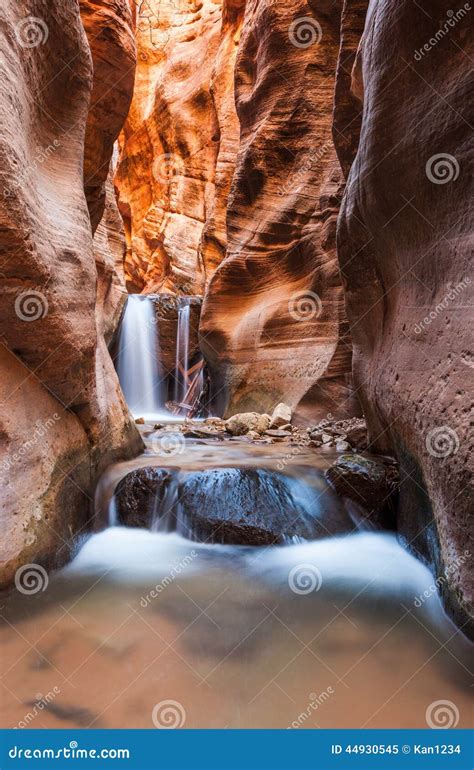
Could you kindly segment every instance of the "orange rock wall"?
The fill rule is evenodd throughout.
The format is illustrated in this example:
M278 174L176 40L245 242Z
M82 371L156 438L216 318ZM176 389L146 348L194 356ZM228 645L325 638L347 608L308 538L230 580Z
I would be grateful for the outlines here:
M16 567L29 560L49 565L66 559L76 533L88 527L96 476L107 462L138 450L142 444L127 412L102 332L105 317L98 301L97 275L93 250L92 227L84 192L83 168L85 155L90 155L85 142L93 83L93 60L76 3L68 0L33 1L28 4L28 16L18 2L7 0L0 9L2 76L0 80L0 276L2 296L0 330L2 340L0 410L2 498L0 516L3 531L0 576L2 584L12 581ZM99 61L94 61L94 72L100 72Z
M125 222L128 246L125 269L128 286L131 292L154 291L189 294L202 293L206 277L221 259L226 247L225 220L226 199L237 145L238 126L233 105L233 63L238 41L239 17L234 0L223 12L221 0L148 0L137 7L135 23L139 55L133 102L121 140L122 153L115 181L118 192L119 207Z
M240 143L227 214L228 245L226 256L211 279L205 298L201 328L202 346L212 370L221 408L226 414L252 410L269 410L282 400L314 417L347 415L354 413L349 380L351 353L335 244L336 223L342 189L342 177L332 139L333 94L340 39L339 3L309 4L302 0L275 3L268 0L247 0L242 34L236 64L236 101L241 130Z

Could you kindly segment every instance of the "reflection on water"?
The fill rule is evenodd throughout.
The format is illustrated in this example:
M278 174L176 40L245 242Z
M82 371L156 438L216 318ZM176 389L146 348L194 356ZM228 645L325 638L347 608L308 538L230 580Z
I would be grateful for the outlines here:
M468 726L468 644L445 617L434 594L417 608L413 601L434 583L429 571L399 547L394 537L384 534L360 533L298 545L257 549L191 543L178 536L114 527L88 538L70 566L51 577L46 591L26 597L14 591L2 606L6 621L1 630L3 687L1 706L3 726L56 727L152 728L159 716L161 701L173 700L179 723L191 728L362 727L426 727L426 709L435 701L448 699L459 713L459 727ZM34 706L40 697L48 701L42 710Z

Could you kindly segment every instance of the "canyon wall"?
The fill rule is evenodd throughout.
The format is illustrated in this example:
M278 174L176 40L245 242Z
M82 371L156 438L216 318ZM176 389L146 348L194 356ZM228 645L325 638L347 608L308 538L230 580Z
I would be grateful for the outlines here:
M125 267L127 286L131 292L158 292L185 294L202 294L206 277L221 259L226 245L225 221L226 201L238 140L238 126L233 103L233 63L237 46L240 19L236 0L222 4L222 0L147 0L136 5L136 31L139 56L133 102L121 139L121 156L115 180L120 210L124 219L128 246Z
M395 451L401 464L401 495L397 527L409 546L427 560L440 578L439 587L451 612L466 631L474 632L466 617L473 615L472 550L472 403L468 389L474 363L472 332L472 219L469 213L472 173L469 166L472 143L469 122L469 58L473 53L469 35L469 3L456 10L445 0L422 5L407 0L371 2L360 42L362 3L346 1L345 24L358 20L356 27L345 27L346 64L339 68L334 134L343 167L350 170L338 231L338 248L353 339L355 383L367 417L373 443L378 449Z
M94 482L105 464L140 450L141 442L124 403L103 334L106 324L101 295L94 258L91 221L84 191L84 159L97 157L103 165L95 177L89 204L99 220L103 194L100 180L106 178L118 122L115 118L114 93L106 90L92 104L92 110L100 109L101 137L94 134L90 106L96 83L92 76L101 77L104 49L96 48L94 64L76 3L71 0L31 1L27 13L9 0L0 8L0 29L2 49L0 95L0 277L3 301L0 312L1 354L1 443L2 506L0 516L3 530L0 581L4 585L12 581L18 565L33 561L48 566L67 558L77 531L85 531L92 513ZM107 134L104 123L107 115L114 115L113 126ZM122 5L109 3L114 12Z
M211 368L219 410L227 414L250 410L267 411L284 400L306 418L347 417L356 411L350 388L351 350L336 252L336 224L342 190L342 176L332 139L333 96L340 35L340 3L327 2L247 0L243 28L235 69L237 111L240 123L240 143L227 213L228 246L225 258L211 279L205 297L201 327L202 348Z

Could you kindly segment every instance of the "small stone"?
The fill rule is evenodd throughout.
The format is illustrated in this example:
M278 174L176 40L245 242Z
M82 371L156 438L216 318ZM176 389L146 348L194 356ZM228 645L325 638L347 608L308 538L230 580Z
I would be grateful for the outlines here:
M324 432L321 435L321 440L323 444L327 444L331 442L333 438L331 434Z
M138 425L144 425L145 423L145 421L143 417L140 417L135 419L135 423Z
M247 437L252 439L253 440L257 440L261 438L260 434L256 431L250 431L247 433Z
M275 408L271 417L270 424L270 428L278 429L287 424L291 423L292 415L292 411L290 407L283 403L279 403Z
M271 429L266 431L264 435L271 438L275 440L282 440L291 437L291 433L281 430Z
M341 452L346 452L350 450L351 448L350 444L346 441L342 440L336 442L336 451Z
M160 423L156 423L153 427L154 427L154 430L159 430L164 428L165 426L165 425Z
M364 427L355 427L347 432L346 438L351 446L357 449L362 449L367 448L368 444L368 440L367 429Z

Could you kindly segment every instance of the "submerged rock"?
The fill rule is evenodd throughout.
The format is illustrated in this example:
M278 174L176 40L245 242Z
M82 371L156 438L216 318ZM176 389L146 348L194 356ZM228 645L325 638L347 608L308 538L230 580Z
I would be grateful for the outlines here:
M329 528L339 522L331 520L330 514L323 524L319 516L318 491L302 481L265 469L239 468L226 468L187 474L180 488L180 523L187 527L186 535L200 541L241 545L267 545L283 543L296 536L307 539L312 539L329 533Z
M127 526L176 531L189 538L201 542L256 546L282 544L296 537L310 540L353 530L353 525L334 495L317 472L310 479L311 483L267 469L243 468L223 468L186 473L149 467L130 472L119 484L115 494L118 522Z
M326 479L340 496L348 499L360 506L368 513L373 521L384 526L391 526L396 505L399 479L398 468L395 462L385 458L368 458L357 454L340 456L325 473Z

